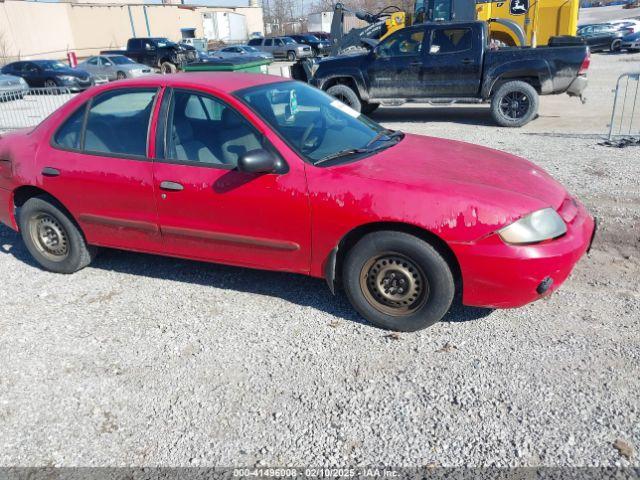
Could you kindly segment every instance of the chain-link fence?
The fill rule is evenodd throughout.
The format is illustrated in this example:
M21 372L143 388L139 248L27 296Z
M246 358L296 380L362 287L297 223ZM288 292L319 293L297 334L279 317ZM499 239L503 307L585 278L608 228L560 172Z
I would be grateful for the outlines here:
M611 142L636 142L640 141L640 72L634 72L621 75L618 80L616 85L614 105L611 120L608 140Z
M46 87L44 88L30 88L27 90L20 90L4 92L0 92L0 131L4 131L35 126L54 111L74 96L66 87Z

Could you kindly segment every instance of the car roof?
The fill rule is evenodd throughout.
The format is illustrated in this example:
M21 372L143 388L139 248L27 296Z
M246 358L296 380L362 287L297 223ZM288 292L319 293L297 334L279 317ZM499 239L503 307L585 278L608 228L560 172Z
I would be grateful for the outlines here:
M144 85L144 86L155 85L177 88L186 87L203 87L203 89L212 88L225 93L230 93L252 87L256 86L282 82L291 81L289 78L271 75L230 72L184 72L170 75L163 75L159 74L140 77L133 79L121 80L117 82L117 87L122 88L129 86ZM115 84L108 84L103 87L97 87L101 89L110 89Z

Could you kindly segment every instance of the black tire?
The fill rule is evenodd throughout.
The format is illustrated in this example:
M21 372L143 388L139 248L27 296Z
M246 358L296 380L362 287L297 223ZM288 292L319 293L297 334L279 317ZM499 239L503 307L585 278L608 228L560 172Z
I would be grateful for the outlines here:
M361 112L366 115L368 115L372 113L377 110L380 105L379 103L378 103L361 102Z
M288 61L293 62L295 62L297 57L295 52L293 51L288 51L286 56Z
M171 62L165 61L166 62L162 62L160 66L160 70L162 74L172 74L177 72L177 66Z
M503 83L494 93L491 100L491 114L495 122L499 125L505 127L520 127L528 123L537 116L539 104L539 97L537 91L529 84L523 81L516 80Z
M350 107L354 110L358 112L362 112L362 104L357 94L353 89L346 85L342 84L336 84L328 89L327 93L341 101Z
M57 82L53 79L46 79L44 83L44 87L50 89L49 92L51 94L56 95L61 94L60 89L56 88L57 86Z
M622 46L622 42L621 39L614 39L611 44L609 50L610 48L610 52L618 52L620 51Z
M116 80L122 80L127 78L125 73L121 71L118 71L116 75Z
M54 272L68 274L73 273L89 265L97 253L97 248L87 245L79 228L56 202L45 196L30 198L20 209L19 216L19 226L22 239L31 255L44 269ZM51 245L45 245L45 241L42 241L41 232L47 231L48 227L53 233L48 237L58 240Z
M410 234L391 231L381 231L366 235L347 253L342 270L343 287L349 300L355 309L367 320L378 327L398 331L410 332L426 328L438 322L448 311L452 304L455 292L455 285L452 272L445 258L430 244ZM397 282L391 286L393 301L382 296L390 294L382 290L391 282ZM414 285L405 287L410 280ZM396 288L403 287L405 291Z

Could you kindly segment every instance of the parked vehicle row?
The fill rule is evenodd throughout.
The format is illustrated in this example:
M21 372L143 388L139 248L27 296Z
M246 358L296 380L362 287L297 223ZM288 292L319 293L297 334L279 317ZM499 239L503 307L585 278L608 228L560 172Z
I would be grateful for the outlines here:
M60 61L54 60L33 60L29 61L19 61L10 63L1 68L1 73L20 77L24 79L29 87L44 87L51 88L60 87L72 92L80 92L94 85L95 81L87 71L76 68L72 68Z
M222 58L252 57L264 59L273 60L274 58L272 53L261 50L253 46L247 45L232 45L216 50L211 50L207 53L215 57Z
M638 35L640 32L640 20L634 19L624 19L603 23L582 25L578 27L577 35L584 40L593 52L602 51L618 52L622 50L633 51L640 48L638 41Z
M30 132L18 131L0 137L0 221L20 233L29 253L45 270L69 274L90 264L101 246L261 269L293 272L325 279L331 291L342 287L354 308L373 324L397 331L415 331L440 321L458 296L465 305L499 308L517 307L541 298L560 287L592 242L595 222L584 206L543 170L524 159L502 152L450 140L412 135L386 129L319 90L289 79L244 73L197 73L133 79L100 86L75 97ZM568 63L587 48L563 54ZM548 49L550 55L561 55L561 49Z
M106 54L91 57L78 64L78 68L85 70L95 76L103 77L110 81L128 78L134 78L153 73L151 68L143 64L138 63L123 55L117 54Z
M133 37L128 40L126 50L107 50L99 52L102 54L118 54L126 56L136 62L152 68L157 68L163 73L174 73L180 69L186 64L197 60L197 55L196 50L192 46L179 44L171 41L163 37Z

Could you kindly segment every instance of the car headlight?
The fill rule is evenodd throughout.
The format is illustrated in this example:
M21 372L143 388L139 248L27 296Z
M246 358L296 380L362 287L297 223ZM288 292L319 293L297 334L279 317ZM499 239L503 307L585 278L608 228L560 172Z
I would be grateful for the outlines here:
M510 244L530 244L556 238L566 233L567 229L566 224L557 212L552 208L546 208L534 212L505 227L497 232L503 240Z
M58 78L63 81L73 81L77 78L76 77L68 75L62 75L58 77Z

